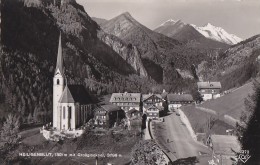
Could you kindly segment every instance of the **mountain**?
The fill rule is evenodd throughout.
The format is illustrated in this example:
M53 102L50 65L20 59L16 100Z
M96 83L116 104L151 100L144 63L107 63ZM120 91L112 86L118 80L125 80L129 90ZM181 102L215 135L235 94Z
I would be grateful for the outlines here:
M175 21L171 19L162 24L153 31L163 34L167 36L183 42L188 44L194 47L209 48L228 48L229 45L227 44L210 39L207 38L194 28L192 25L183 23L181 20Z
M170 46L175 47L180 46L178 45L182 44L177 41L161 35L156 33L155 33L135 20L128 12L126 12L108 21L105 24L101 25L102 28L106 33L114 35L121 39L127 43L138 45L139 49L140 50L143 57L147 57L153 60L154 61L160 62L162 60L156 52L157 52L158 48L159 45L156 43L163 42L164 42Z
M92 20L96 22L96 23L100 25L106 23L108 21L105 19L95 17L91 17Z
M177 69L184 71L190 71L192 64L196 65L200 63L202 59L208 59L206 49L203 50L192 47L181 41L174 39L153 31L149 29L140 23L136 20L127 12L125 12L116 17L109 20L105 23L100 25L101 29L106 33L114 36L120 39L129 45L130 47L134 46L140 51L141 59L148 74L153 79L160 83L168 84L168 82L177 86L177 82L184 81L185 78L180 75Z
M204 36L207 38L208 38L221 42L226 43L230 45L233 45L238 43L242 41L242 39L233 34L230 34L223 29L224 28L218 27L217 27L209 23L208 24L202 27L197 27L196 25L192 25L194 28Z
M153 85L156 84L153 80L147 78L147 74L140 59L140 55L136 48L127 44L119 39L108 37L108 39L103 39L106 35L102 31L97 23L91 19L85 11L83 7L77 4L75 0L63 0L62 6L59 0L54 1L50 0L6 0L1 2L1 35L2 43L0 47L0 112L1 116L11 112L20 114L26 123L27 117L32 116L35 120L46 123L51 121L52 99L52 80L57 58L58 42L59 35L61 34L64 58L65 72L68 83L73 84L82 84L91 93L98 96L104 94L121 91L138 92L148 92Z
M209 63L204 63L201 68L199 72L201 76L203 72L209 74L207 79L211 79L221 81L222 85L222 89L225 90L232 88L238 87L244 84L251 79L255 78L260 76L260 48L260 35L256 35L235 45L232 45L230 48L214 57L213 64L213 66L209 67Z
M143 77L147 77L149 76L143 64L140 56L141 56L136 46L133 46L125 43L120 39L112 35L106 33L101 30L98 31L98 36L101 41L102 41L110 47L122 57L127 63L131 65L138 74L139 75Z
M170 19L163 23L154 30L155 31L159 33L163 34L169 37L172 37L177 33L185 26L187 25L180 20L174 21L176 20Z

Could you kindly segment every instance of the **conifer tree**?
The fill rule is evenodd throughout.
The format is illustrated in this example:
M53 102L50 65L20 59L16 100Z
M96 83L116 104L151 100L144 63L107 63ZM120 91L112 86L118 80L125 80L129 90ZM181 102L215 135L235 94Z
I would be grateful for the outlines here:
M3 159L8 160L12 160L14 155L12 153L18 142L20 138L18 134L19 129L20 125L19 119L16 115L10 114L9 114L5 122L4 123L0 133L0 155L2 155Z
M254 88L255 92L247 101L246 108L247 106L247 114L246 118L245 115L243 118L246 123L246 127L245 129L241 129L242 131L242 135L240 141L242 145L242 149L244 150L248 150L251 157L246 163L247 164L251 165L260 164L260 84L256 82L254 84ZM244 119L249 118L248 122ZM250 111L254 110L253 111L253 112Z

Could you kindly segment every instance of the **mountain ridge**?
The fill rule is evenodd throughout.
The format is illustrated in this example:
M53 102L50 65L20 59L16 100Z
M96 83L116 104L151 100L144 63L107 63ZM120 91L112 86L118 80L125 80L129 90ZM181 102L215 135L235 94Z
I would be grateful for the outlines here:
M184 23L180 20L176 21L172 19L166 21L157 27L154 31L161 33L169 37L170 37L174 38L175 34L176 34L181 31L183 27L191 26L195 28L191 31L193 31L195 30L205 37L212 40L224 43L231 45L236 44L241 41L243 40L232 34L227 33L224 29L220 27L216 27L213 25L209 23L202 27L199 27L193 24L188 24ZM181 27L180 25L177 25L181 23Z
M201 27L197 27L196 25L192 25L194 28L207 38L209 38L218 41L226 43L232 45L236 44L242 41L242 39L233 34L231 34L227 32L222 28L221 27L217 27L209 23L208 22L205 26Z

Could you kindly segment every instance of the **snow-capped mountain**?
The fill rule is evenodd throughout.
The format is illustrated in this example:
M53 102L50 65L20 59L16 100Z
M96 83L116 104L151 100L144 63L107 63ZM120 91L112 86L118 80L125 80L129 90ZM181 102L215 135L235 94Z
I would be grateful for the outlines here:
M169 37L171 37L175 34L179 32L186 24L184 23L180 20L174 21L176 20L170 19L163 23L154 30L155 31L159 33L161 33Z
M160 26L164 26L173 25L179 21L181 20L176 20L178 21L171 19L170 19L166 21L159 26L160 28Z
M230 34L223 29L224 28L218 27L217 27L209 23L205 26L201 27L195 26L197 25L192 25L195 29L207 38L208 38L225 43L226 43L231 45L236 44L242 41L242 39L233 34Z
M211 39L206 37L202 34L199 31L189 24L187 24L179 20L176 21L172 19L166 21L157 27L154 31L182 42L187 43L191 46L205 48L203 47L210 48L223 48L228 46L228 44L214 40Z

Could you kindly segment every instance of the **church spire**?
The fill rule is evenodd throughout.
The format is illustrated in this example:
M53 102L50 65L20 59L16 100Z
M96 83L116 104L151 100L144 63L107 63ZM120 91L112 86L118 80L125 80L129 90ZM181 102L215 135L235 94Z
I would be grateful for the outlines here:
M61 34L60 32L59 41L58 51L57 60L55 73L59 70L61 74L65 74L63 72L64 69L63 66L63 62L62 49L61 38Z

